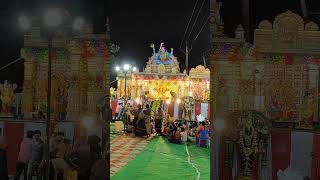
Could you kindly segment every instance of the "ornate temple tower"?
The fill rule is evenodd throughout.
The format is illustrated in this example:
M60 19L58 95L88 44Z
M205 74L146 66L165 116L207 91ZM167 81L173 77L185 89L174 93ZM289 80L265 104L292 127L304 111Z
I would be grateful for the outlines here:
M52 69L52 119L57 120L62 120L77 121L83 116L91 116L96 119L101 117L98 111L97 105L99 100L105 96L105 82L109 82L104 75L108 73L109 53L107 45L109 43L110 37L103 34L93 34L93 29L92 24L86 24L79 32L75 32L68 26L62 27L53 40ZM22 104L22 112L24 112L26 118L28 114L37 114L39 111L46 112L47 98L47 81L48 59L48 51L46 39L40 35L40 25L39 20L34 19L32 28L25 36L25 41L24 48L22 48L21 53L25 60L25 65L24 86Z

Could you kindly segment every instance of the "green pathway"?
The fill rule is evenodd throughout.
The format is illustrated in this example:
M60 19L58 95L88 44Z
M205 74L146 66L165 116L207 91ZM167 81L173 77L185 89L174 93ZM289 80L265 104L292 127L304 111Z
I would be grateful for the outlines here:
M186 150L185 145L179 145L168 143L166 139L161 137L155 137L135 159L131 161L125 166L116 174L110 180L122 180L126 179L139 180L165 180L169 179L182 180L196 180L198 175L197 170L188 163L188 158ZM188 148L191 159L191 161L200 172L200 180L210 180L210 154L209 149L201 148L189 143Z

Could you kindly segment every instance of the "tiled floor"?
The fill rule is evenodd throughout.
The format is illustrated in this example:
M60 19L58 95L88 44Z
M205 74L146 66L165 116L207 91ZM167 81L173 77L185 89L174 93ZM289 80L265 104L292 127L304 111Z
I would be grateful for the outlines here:
M131 160L135 158L144 148L147 144L149 142L144 138L139 138L132 135L125 134L119 137L118 137L111 142L110 167L110 175L112 176L115 174L124 166Z

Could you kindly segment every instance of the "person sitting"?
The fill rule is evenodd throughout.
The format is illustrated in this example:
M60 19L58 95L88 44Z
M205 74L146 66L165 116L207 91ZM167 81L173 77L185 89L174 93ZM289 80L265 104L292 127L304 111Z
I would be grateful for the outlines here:
M196 127L192 125L189 127L188 136L189 141L194 142L196 141Z
M170 138L173 137L177 129L177 128L174 122L172 122L174 121L170 122L169 129L169 134L168 135Z
M208 130L209 131L208 125L207 127L206 124L203 120L200 124L200 127L199 125L197 129L198 137L202 136L201 135L201 131L204 130ZM209 134L207 134L207 139L209 136Z
M181 142L184 144L187 142L188 136L187 132L182 126L180 134L181 136Z
M186 131L187 129L187 122L184 120L182 124L182 126Z
M142 111L138 114L138 119L136 124L135 135L136 136L142 137L143 136L147 135L147 132L145 122L145 116L144 111L140 110Z
M180 130L176 129L176 131L175 131L173 136L171 137L173 138L168 139L170 143L179 144L181 143L181 137Z

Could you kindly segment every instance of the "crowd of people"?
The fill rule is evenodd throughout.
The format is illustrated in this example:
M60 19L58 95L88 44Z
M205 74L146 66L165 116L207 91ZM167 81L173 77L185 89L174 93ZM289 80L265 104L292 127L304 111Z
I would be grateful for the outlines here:
M47 144L41 135L41 131L38 130L34 131L27 131L26 136L22 141L20 145L20 148L16 164L16 171L14 176L14 180L20 180L21 176L25 180L32 180L35 176L37 180L41 180L47 177L46 169L49 165L50 173L48 176L53 180L94 180L107 179L109 174L104 170L107 169L107 164L105 160L102 156L102 149L100 145L100 139L97 135L83 136L72 142L66 138L62 132L54 133L50 139L49 146L49 151L50 159L49 163L46 163L46 150ZM7 149L6 142L4 137L0 137L0 180L9 180L7 165L6 154Z
M184 120L180 123L170 119L168 114L160 107L155 111L152 110L149 104L140 105L142 104L134 105L128 104L126 105L119 103L116 110L116 114L115 118L118 120L123 120L125 127L125 132L132 133L136 136L144 136L148 138L152 136L157 134L162 135L167 137L169 142L174 143L185 143L188 141L194 142L200 145L198 141L199 138L205 138L209 139L209 123L208 118L201 122L189 121ZM201 137L204 135L206 137Z

